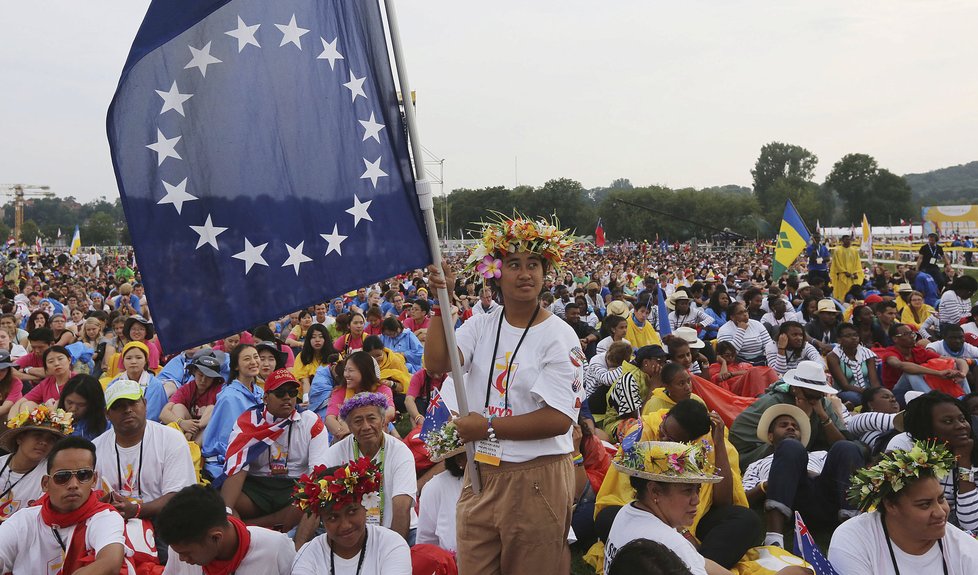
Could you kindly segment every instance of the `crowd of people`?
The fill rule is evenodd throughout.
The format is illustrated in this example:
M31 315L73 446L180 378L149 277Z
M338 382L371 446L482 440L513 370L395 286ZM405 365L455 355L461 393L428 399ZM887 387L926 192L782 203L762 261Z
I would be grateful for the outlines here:
M164 350L155 334L152 311L129 254L8 252L0 304L0 449L0 570L15 573L501 573L570 573L572 545L598 573L805 573L804 562L791 552L796 513L829 542L828 559L839 573L978 573L978 455L974 425L978 423L978 306L972 306L978 282L950 263L936 235L921 247L916 265L866 266L848 237L829 247L817 236L783 277L772 277L773 248L758 243L714 253L690 244L614 243L601 248L578 241L554 222L501 218L488 222L471 252L343 295L194 349ZM461 383L450 375L455 357L465 373Z

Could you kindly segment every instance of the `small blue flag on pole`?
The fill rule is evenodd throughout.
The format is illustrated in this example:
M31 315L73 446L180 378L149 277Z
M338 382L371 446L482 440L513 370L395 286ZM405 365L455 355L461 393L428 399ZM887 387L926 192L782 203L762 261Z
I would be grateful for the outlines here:
M107 116L107 131L118 186L158 335L167 351L177 351L251 327L358 287L425 265L431 262L422 213L418 204L380 10L377 2L323 2L304 0L282 3L259 0L153 0L135 39Z
M433 389L431 398L427 409L419 436L423 441L429 432L439 429L449 422L451 418L451 412L445 403L438 389Z
M799 555L807 562L814 571L816 575L839 575L815 543L813 538L797 510L795 513L795 553Z

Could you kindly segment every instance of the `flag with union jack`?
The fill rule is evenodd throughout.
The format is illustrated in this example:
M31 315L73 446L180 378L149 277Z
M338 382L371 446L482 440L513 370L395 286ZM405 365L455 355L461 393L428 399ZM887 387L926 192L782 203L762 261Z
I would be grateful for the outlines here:
M795 554L800 555L809 565L813 570L816 575L839 575L828 560L823 554L815 542L807 527L803 521L800 514L796 510L795 515Z
M294 424L297 424L302 419L298 411L293 411L290 417L278 420L268 413L264 405L257 405L244 412L237 419L230 435L224 470L225 477L230 477L237 473L271 447L274 442ZM324 429L320 420L312 431L312 437L316 436Z
M419 436L423 441L429 432L439 429L451 420L451 411L445 403L443 398L438 389L433 389L432 394L425 416Z

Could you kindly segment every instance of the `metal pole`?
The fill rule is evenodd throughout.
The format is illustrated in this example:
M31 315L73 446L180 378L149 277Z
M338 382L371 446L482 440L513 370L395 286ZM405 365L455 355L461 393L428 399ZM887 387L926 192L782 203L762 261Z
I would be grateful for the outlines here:
M410 142L412 148L416 178L416 189L428 232L429 248L435 268L441 270L442 260L437 232L430 186L424 178L425 173L423 155L410 89L393 0L384 0L394 60L401 91ZM441 316L444 329L459 413L464 416L469 413L461 363L458 355L451 310L451 302L447 288L441 288L437 292L439 302L446 303L448 308ZM474 443L470 442L465 445L468 458L467 465L473 490L476 495L481 492L481 481L474 457L475 453Z

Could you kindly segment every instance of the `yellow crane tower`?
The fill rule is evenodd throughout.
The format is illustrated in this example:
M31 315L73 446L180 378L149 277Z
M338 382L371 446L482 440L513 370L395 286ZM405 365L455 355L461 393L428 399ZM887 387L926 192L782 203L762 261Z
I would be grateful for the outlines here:
M18 244L20 243L23 224L23 212L26 197L43 197L48 198L55 197L54 192L49 191L50 187L46 185L14 184L0 184L0 193L13 198L15 214L14 237Z

